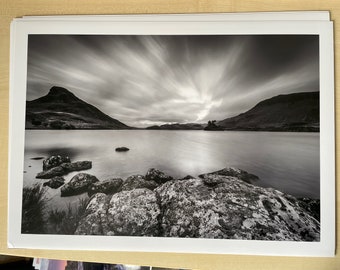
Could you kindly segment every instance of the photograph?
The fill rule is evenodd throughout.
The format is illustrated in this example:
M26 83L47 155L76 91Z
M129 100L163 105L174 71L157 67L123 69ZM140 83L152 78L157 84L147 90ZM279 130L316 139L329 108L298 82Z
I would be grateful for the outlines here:
M320 220L320 36L316 34L279 34L183 34L179 35L85 34L28 34L27 39L27 62L21 228L21 234L181 238L311 242L319 242L321 237Z

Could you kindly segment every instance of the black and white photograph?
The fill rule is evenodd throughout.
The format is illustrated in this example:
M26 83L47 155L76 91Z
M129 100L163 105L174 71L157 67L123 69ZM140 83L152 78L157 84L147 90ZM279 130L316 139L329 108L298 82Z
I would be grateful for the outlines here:
M24 18L12 24L10 119L8 247L25 248L226 254L330 256L334 251L334 131L332 47L331 23L327 20L306 21L274 21L274 14L267 14L268 22L251 21L260 18L240 14L244 21L237 21L228 16L200 17L153 16L58 18Z
M46 234L165 237L294 241L320 241L319 58L319 35L39 35L28 35L26 108L22 214L21 231L25 234Z

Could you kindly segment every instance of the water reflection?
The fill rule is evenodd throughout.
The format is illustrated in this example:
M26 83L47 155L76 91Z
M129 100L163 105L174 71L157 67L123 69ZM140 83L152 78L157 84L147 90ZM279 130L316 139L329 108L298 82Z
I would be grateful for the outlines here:
M42 168L42 160L29 160L33 157L47 156L59 154L68 155L72 161L83 160L92 160L93 168L87 172L94 174L101 180L111 177L118 177L125 178L133 174L145 174L149 168L157 168L174 177L182 178L188 174L194 176L232 166L240 168L258 176L260 180L255 183L265 187L273 187L291 195L319 198L320 186L319 147L319 133L252 132L227 132L143 130L134 131L130 130L121 131L109 130L83 130L61 131L50 130L40 131L27 130L26 135L25 158L25 170L24 183L30 184L36 181L35 176ZM127 146L131 150L124 153L116 152L115 147ZM66 176L66 182L71 178L72 174Z

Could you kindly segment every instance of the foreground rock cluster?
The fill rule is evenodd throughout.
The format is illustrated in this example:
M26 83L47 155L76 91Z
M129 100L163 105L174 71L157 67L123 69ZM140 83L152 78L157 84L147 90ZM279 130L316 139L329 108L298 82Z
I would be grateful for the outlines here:
M133 175L124 180L119 178L113 178L100 181L90 174L80 173L75 176L67 183L61 187L61 196L68 196L88 192L90 199L84 215L78 225L75 234L82 235L153 236L232 239L267 240L319 241L320 237L319 208L319 201L310 199L299 199L270 188L263 188L250 184L258 178L242 170L233 168L226 168L215 172L203 174L196 178L189 176L179 179L175 179L156 169L151 169L144 175Z

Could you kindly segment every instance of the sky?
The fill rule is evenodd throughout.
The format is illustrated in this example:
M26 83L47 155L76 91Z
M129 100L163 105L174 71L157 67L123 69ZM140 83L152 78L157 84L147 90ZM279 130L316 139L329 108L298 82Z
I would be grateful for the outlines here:
M121 35L117 36L93 35L29 35L28 44L27 85L27 100L33 100L47 94L52 86L64 87L83 100L93 105L110 116L130 126L143 127L168 123L205 123L209 120L221 120L237 115L250 109L262 100L281 94L304 92L319 91L319 38L314 35L221 35L143 36Z

